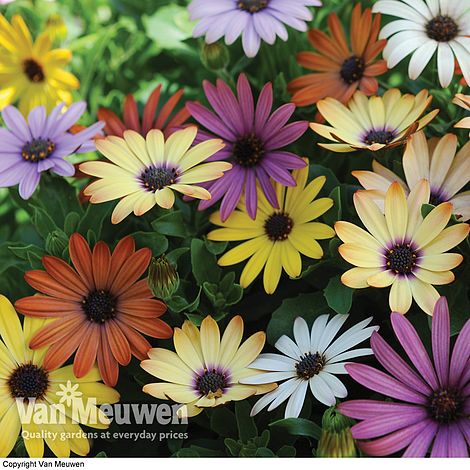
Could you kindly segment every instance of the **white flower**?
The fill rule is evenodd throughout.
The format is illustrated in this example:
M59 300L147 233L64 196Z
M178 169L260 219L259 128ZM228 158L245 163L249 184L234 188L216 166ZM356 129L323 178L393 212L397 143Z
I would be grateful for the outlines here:
M310 332L306 321L300 317L296 318L293 329L295 342L284 334L274 345L284 355L267 353L261 355L248 367L267 372L245 378L239 381L245 384L262 384L286 380L277 389L264 395L254 406L251 412L251 416L255 415L268 405L268 411L272 410L289 398L285 412L285 418L298 417L301 411L309 384L313 396L328 407L336 403L336 397L343 398L347 396L347 390L343 384L335 375L340 374L347 374L344 366L348 363L348 359L372 354L372 350L367 348L348 350L370 337L373 331L379 330L377 326L366 327L372 321L371 317L357 324L345 332L338 339L334 339L350 315L336 315L328 322L329 315L321 315L315 321Z
M442 87L447 87L452 80L455 66L454 55L459 63L466 81L470 84L470 37L465 37L470 35L470 3L466 0L379 0L373 7L373 12L378 12L401 18L388 24L382 28L379 38L390 38L383 52L384 57L388 63L388 67L392 68L408 55L413 53L409 65L409 77L414 80L420 75L437 50L437 61L439 80Z

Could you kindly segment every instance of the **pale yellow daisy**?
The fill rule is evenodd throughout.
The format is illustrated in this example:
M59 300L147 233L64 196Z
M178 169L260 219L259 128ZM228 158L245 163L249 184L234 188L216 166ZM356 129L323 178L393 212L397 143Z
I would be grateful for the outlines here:
M123 137L111 136L96 140L96 147L111 162L99 161L84 162L80 166L80 170L84 173L101 178L88 186L84 191L86 196L91 196L90 203L101 203L116 199L121 199L112 213L112 223L119 223L132 212L139 217L157 205L167 209L173 207L175 200L174 190L194 198L206 200L211 198L211 194L204 188L196 184L218 179L223 176L223 172L231 169L232 165L224 161L203 163L209 158L225 146L221 139L210 139L192 147L197 134L197 128L193 125L170 135L166 142L162 131L155 129L150 130L145 138L133 130L124 130Z
M374 159L373 164L373 171L353 171L352 173L364 188L370 191L371 195L382 208L385 194L392 182L398 181L407 195L423 178L429 181L431 194L429 202L436 206L443 202L450 202L453 206L453 212L460 221L467 221L470 217L470 191L459 192L470 180L470 142L467 142L457 153L458 139L454 134L447 134L440 139L432 138L427 141L424 132L420 131L410 137L402 159L405 177L405 181Z
M390 89L381 96L368 97L360 91L356 92L346 106L332 98L327 98L318 102L318 110L331 125L329 126L317 123L311 123L310 127L323 137L336 142L332 144L318 144L322 147L335 152L350 152L362 149L375 151L396 146L405 143L408 137L428 124L437 114L440 110L434 110L427 114L422 116L432 100L427 90L423 90L416 95L406 94L402 95L399 89Z
M191 417L201 413L204 409L219 406L231 401L243 400L251 396L266 393L276 388L276 384L271 383L259 385L243 385L238 382L242 379L260 372L247 367L258 357L265 343L265 332L257 332L241 343L243 335L243 318L238 315L229 322L221 339L218 323L209 315L202 321L200 330L190 321L186 320L181 328L175 328L173 340L176 352L160 348L151 349L148 354L150 358L141 363L142 368L152 375L164 381L145 385L142 391L162 400L172 400L185 406L178 410L179 415Z
M382 288L391 286L389 300L391 310L404 314L409 311L413 298L423 311L431 316L439 294L433 285L442 285L451 283L455 277L451 270L459 265L463 259L462 254L446 252L465 240L469 231L469 224L458 224L446 227L452 214L452 204L445 202L438 205L424 219L421 214L421 206L429 201L430 189L428 180L423 180L411 190L407 199L403 189L398 182L392 183L386 193L385 198L384 214L366 191L357 191L354 196L354 204L357 212L367 231L349 222L341 221L335 224L336 233L344 243L339 248L339 252L344 259L355 266L343 274L341 279L344 284L352 288L378 287Z
M458 94L456 94L452 102L457 105L466 110L466 111L470 111L470 95ZM455 125L456 128L459 128L470 129L470 116L462 118L459 122L458 121Z

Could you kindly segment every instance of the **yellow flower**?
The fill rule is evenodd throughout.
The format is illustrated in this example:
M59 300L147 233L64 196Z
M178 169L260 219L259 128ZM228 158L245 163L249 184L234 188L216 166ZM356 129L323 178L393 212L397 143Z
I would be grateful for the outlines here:
M0 457L9 456L21 432L26 449L30 457L44 457L44 440L56 457L68 457L71 452L85 457L90 451L90 443L78 423L97 428L106 429L109 425L109 419L94 404L113 403L119 401L119 394L113 389L99 382L101 378L96 367L79 380L74 376L71 365L53 370L46 369L42 364L47 348L32 350L28 347L29 339L50 320L25 316L23 328L12 305L6 297L0 295L0 392ZM74 404L81 400L83 409L89 406L92 411L89 416L83 419L77 410L64 403L63 394L64 388L73 388L75 393ZM28 407L32 407L32 412L28 412ZM94 399L94 403L87 400Z
M48 111L62 101L69 105L72 101L71 90L79 88L79 81L75 76L63 69L66 64L70 62L72 55L68 49L51 49L51 39L49 34L45 32L40 34L34 42L29 30L21 16L14 15L10 24L0 13L0 109L19 100L19 110L26 116L30 110L39 105L44 105Z
M409 138L403 157L403 166L406 182L402 181L396 174L374 160L372 165L374 171L353 171L352 173L364 188L371 191L371 194L382 209L385 193L393 181L398 181L408 195L410 188L414 187L423 179L428 179L431 192L430 203L436 206L443 202L450 202L453 206L453 212L460 221L470 220L470 191L459 192L470 180L470 141L457 152L458 139L454 134L447 134L440 139L434 138L427 141L424 132L420 131Z
M404 314L409 310L413 298L423 311L430 315L439 296L433 285L443 285L454 281L454 275L450 270L461 264L463 257L459 254L446 252L460 243L469 233L469 224L458 224L446 227L452 214L452 204L445 202L437 206L423 219L421 212L421 206L429 201L430 189L428 180L422 180L411 191L407 199L403 189L398 182L392 183L385 194L384 215L366 191L357 191L354 196L354 204L359 217L368 231L348 222L341 221L336 223L335 227L337 235L345 243L339 247L340 254L348 262L356 266L344 273L341 279L344 284L352 288L376 287L381 288L391 286L389 301L391 310Z
M456 94L452 102L457 105L466 110L466 111L470 111L470 95ZM462 119L454 125L457 129L458 128L470 129L470 116L469 116Z
M119 223L133 211L135 215L141 216L156 205L168 209L174 205L175 197L173 190L194 198L203 199L210 199L211 195L206 189L195 184L214 180L223 176L223 172L228 170L233 166L227 162L216 162L202 163L225 146L221 139L213 139L207 140L191 148L197 133L196 126L191 126L173 133L166 141L162 132L156 129L150 130L145 138L133 130L124 131L123 138L112 136L96 140L96 148L112 162L97 161L87 162L80 165L80 170L87 174L101 178L88 186L84 192L86 196L91 196L90 203L101 203L116 199L122 198L115 208L112 215L112 223Z
M219 212L211 215L211 222L224 228L214 230L208 234L208 239L216 241L246 241L229 251L220 258L218 264L224 266L236 264L250 258L243 270L240 280L242 287L246 288L254 281L264 267L264 289L269 294L275 293L283 268L290 277L299 277L302 267L301 254L314 259L320 259L323 255L323 250L316 240L332 238L335 230L325 224L312 221L322 215L332 207L334 201L328 197L314 200L327 180L323 175L315 179L307 185L308 166L293 172L293 176L298 184L294 187L287 188L277 182L275 186L280 209L274 209L266 199L262 191L258 189L258 210L256 219L252 220L246 211L244 200L239 204L238 208L225 222L221 221Z
M335 152L350 152L361 149L366 149L373 151L396 146L406 142L410 135L426 126L437 114L439 110L434 110L420 118L432 100L427 90L423 90L415 96L410 94L401 95L399 89L390 89L384 93L383 97L375 96L368 98L360 91L356 92L346 106L332 98L327 98L318 102L318 109L331 126L311 122L310 127L320 135L335 142L334 144L318 144L322 147Z
M218 325L212 317L208 316L202 321L200 331L191 321L185 321L182 328L175 328L173 337L176 353L168 350L159 348L151 349L148 354L150 359L142 361L141 365L144 370L165 382L146 384L142 391L162 400L171 400L184 405L178 411L178 415L191 417L201 413L204 409L224 404L230 401L243 400L251 396L266 393L276 388L276 384L252 385L239 384L240 379L253 375L253 369L247 368L257 357L265 344L265 332L257 332L241 344L243 333L243 321L241 316L236 316L230 321L221 339ZM254 374L261 373L255 370Z

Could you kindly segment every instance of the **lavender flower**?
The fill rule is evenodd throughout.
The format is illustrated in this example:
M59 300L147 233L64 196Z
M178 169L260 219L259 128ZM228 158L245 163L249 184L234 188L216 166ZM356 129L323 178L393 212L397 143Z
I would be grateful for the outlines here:
M380 371L370 366L359 364L346 365L347 371L356 381L372 390L401 401L400 403L374 400L353 400L340 404L339 409L342 414L362 421L352 427L353 438L368 440L359 442L360 448L367 454L374 456L384 456L393 454L406 448L403 457L425 457L430 449L431 457L468 457L470 442L470 319L465 324L456 340L452 354L450 346L450 322L447 301L441 296L434 309L432 323L432 348L433 362L429 357L416 331L408 319L397 313L391 313L391 321L395 334L415 369L411 368L375 331L371 338L371 345L375 356L389 374Z
M224 149L215 154L210 160L228 160L233 166L223 177L206 185L213 198L199 203L199 211L211 206L221 199L221 218L224 222L233 211L244 194L247 211L251 218L256 218L258 200L256 187L258 182L269 203L275 208L279 208L275 190L270 178L286 186L296 186L295 181L289 170L305 167L305 162L297 155L279 149L297 140L307 130L308 122L300 121L287 124L295 109L295 105L291 103L283 105L271 114L273 102L273 92L271 83L266 84L262 89L255 107L252 91L246 76L242 74L238 80L237 87L238 99L224 81L218 79L216 87L205 80L203 85L207 98L215 113L198 103L187 103L187 108L195 119L213 134L199 131L198 140L214 139L214 135L223 139L225 144Z
M193 32L194 37L205 36L206 43L211 44L224 37L227 45L232 45L241 34L244 53L249 57L254 57L258 52L262 40L272 45L278 36L285 41L289 38L285 25L289 26L304 33L307 29L306 21L312 21L312 13L307 6L322 6L321 0L194 0L188 7L191 20L200 20Z
M41 173L49 170L61 176L73 176L75 172L74 166L64 158L74 153L84 153L95 149L92 138L103 128L104 123L97 123L75 134L68 132L71 127L79 119L86 109L86 102L78 102L71 105L66 112L62 113L63 103L56 106L47 117L45 106L37 106L29 113L27 122L19 111L13 106L9 106L3 109L2 116L8 129L0 129L0 187L9 187L19 184L19 194L24 199L29 199L39 184Z

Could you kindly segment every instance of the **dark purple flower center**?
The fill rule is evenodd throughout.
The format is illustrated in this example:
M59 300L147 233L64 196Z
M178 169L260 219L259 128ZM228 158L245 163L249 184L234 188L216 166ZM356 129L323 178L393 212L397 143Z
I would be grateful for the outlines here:
M387 130L383 129L384 130L378 130L372 129L364 136L364 141L367 145L371 145L375 143L384 144L388 144L395 138L396 134L394 131Z
M54 152L56 146L50 139L46 139L38 138L26 143L22 148L22 152L21 154L24 160L34 163L47 158Z
M459 32L459 28L456 22L452 18L447 15L439 15L429 21L426 26L426 32L428 37L439 42L449 42L457 36Z
M283 241L287 239L292 230L294 224L292 219L287 215L283 213L274 213L267 219L264 225L265 232L269 239L273 241Z
M438 191L431 191L431 193L429 203L435 206L437 206L442 203L445 202L447 202L447 200L442 192Z
M266 8L268 5L270 0L239 0L237 4L239 9L247 11L251 13L255 13Z
M317 352L313 354L310 352L300 357L301 360L297 363L295 365L298 377L307 380L320 373L325 365L325 356Z
M141 174L140 179L145 189L152 192L163 189L165 187L175 183L176 179L179 175L176 168L169 169L165 168L150 166L145 169Z
M442 390L435 391L430 398L429 405L429 410L432 418L441 423L449 423L458 419L462 414L463 400L458 390L452 389L440 389Z
M232 153L233 151L233 156L238 164L243 167L248 168L256 166L262 159L265 153L263 142L253 133L240 138L234 143Z
M363 77L365 64L363 59L355 56L352 56L344 61L341 68L340 73L341 77L347 84L351 84L359 80Z
M199 392L203 395L212 395L220 397L228 384L226 374L220 372L215 369L210 369L212 370L205 369L203 373L196 378L196 387Z
M13 372L7 382L10 389L11 396L14 398L27 398L38 399L43 398L47 390L49 383L47 371L41 367L31 364L24 364L17 367Z
M42 66L37 62L33 59L27 59L23 61L23 71L30 81L34 83L39 83L44 81L45 77Z
M116 300L108 291L102 290L96 290L87 295L89 296L82 301L82 307L85 314L89 320L95 323L103 323L115 317L116 313Z
M392 248L391 248L386 252L386 256L387 262L386 264L389 269L393 271L397 274L407 274L411 273L416 264L417 255L416 251L412 248L410 244L397 244Z

